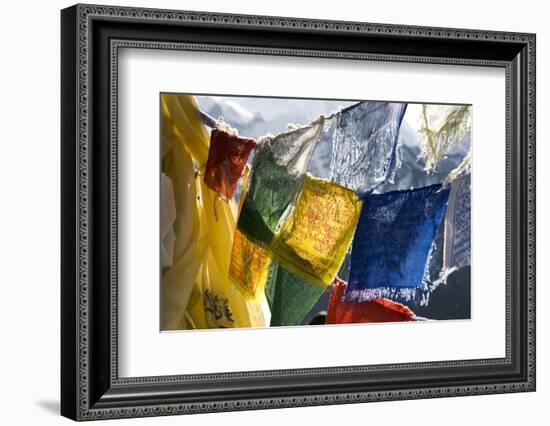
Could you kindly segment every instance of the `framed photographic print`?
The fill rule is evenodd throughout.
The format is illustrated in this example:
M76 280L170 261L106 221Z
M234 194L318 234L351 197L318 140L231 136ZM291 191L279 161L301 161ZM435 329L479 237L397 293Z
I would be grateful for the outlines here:
M61 413L74 420L132 417L528 391L535 391L535 35L527 34L87 5L77 5L61 11L62 45L62 369Z

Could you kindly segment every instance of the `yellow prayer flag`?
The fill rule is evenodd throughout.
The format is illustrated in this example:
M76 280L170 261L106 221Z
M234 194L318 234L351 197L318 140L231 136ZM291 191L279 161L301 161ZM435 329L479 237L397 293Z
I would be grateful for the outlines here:
M236 287L243 292L246 297L256 300L258 295L261 294L265 284L271 262L271 258L263 248L249 240L249 239L236 228L234 236L229 274Z
M294 208L281 230L275 237L271 246L274 258L286 268L309 282L325 287L333 282L351 243L361 210L362 204L355 192L336 183L306 175L302 191Z
M265 249L249 240L237 227L234 236L230 263L229 274L232 281L239 290L249 299L256 301L263 296L263 289L265 285L271 263L271 258ZM239 206L239 215L242 208L248 186L249 167L248 165L244 168L242 189Z
M176 219L174 227L176 237L173 266L163 271L162 330L175 330L184 328L245 327L257 327L265 325L260 305L248 302L231 283L228 276L232 239L236 224L236 206L234 202L225 203L217 202L217 194L206 186L203 179L194 175L194 165L202 171L208 158L209 135L201 121L197 101L193 96L165 94L161 96L162 108L163 171L174 181L174 193L176 200Z

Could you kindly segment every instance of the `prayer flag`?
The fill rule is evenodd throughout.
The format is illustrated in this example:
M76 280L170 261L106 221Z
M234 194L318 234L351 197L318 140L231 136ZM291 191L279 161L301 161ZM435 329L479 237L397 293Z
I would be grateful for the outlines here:
M237 208L233 200L216 205L217 194L207 187L203 179L196 179L194 165L198 166L199 170L204 170L207 161L210 139L207 131L202 123L197 102L193 96L164 94L161 98L162 112L162 147L163 159L162 170L173 182L176 211L176 219L174 223L175 238L173 265L163 270L162 285L162 330L173 330L192 328L237 327L252 327L265 326L260 305L246 300L230 281L228 274L233 234L235 229Z
M234 236L229 273L230 277L236 286L243 292L246 297L255 299L265 283L271 262L270 256L263 248L251 241L236 228Z
M411 321L415 319L415 314L407 307L397 302L386 299L375 299L359 303L347 302L343 300L346 284L343 280L336 278L332 286L327 313L326 324L370 323L391 322Z
M380 184L391 178L399 163L397 145L400 125L406 109L406 104L398 103L374 102L363 102L341 112L337 117L336 128L333 135L332 157L331 164L331 180L360 193L370 192Z
M333 182L316 178L306 175L301 193L295 206L271 245L273 255L285 268L304 279L323 288L333 281L349 248L361 209L362 202L358 198L356 193Z
M416 289L421 286L427 270L428 258L437 229L445 212L449 191L438 184L423 188L368 195L365 199L352 246L350 275L344 298L349 302L361 302L382 297L408 300L415 297Z
M419 132L422 136L422 141L420 157L424 159L426 172L431 172L435 170L438 163L444 159L452 145L461 143L471 128L470 106L439 105L423 104L419 120L420 127ZM457 176L457 170L465 170L470 167L470 155L466 155L463 163L449 174Z
M459 269L470 264L471 248L471 183L470 173L459 177L451 183L447 209L445 217L443 260L443 272L446 276L451 272Z
M230 264L229 271L229 275L232 281L241 292L249 299L258 301L258 296L263 295L263 287L267 278L271 262L271 258L267 252L260 246L251 241L237 228L234 234ZM249 168L245 167L240 203L239 204L239 212L241 211L248 187Z
M232 198L237 186L237 183L242 174L251 150L257 145L254 139L241 137L222 128L214 128L211 133L208 157L204 179L207 186L218 193L221 198L226 201Z
M249 188L238 219L238 228L253 242L266 246L270 244L288 207L293 203L301 187L313 150L322 130L324 121L322 118L308 125L290 130L277 136L262 138L258 143L252 162Z
M323 293L323 289L308 282L302 279L275 262L273 262L270 269L265 291L268 302L271 312L271 319L270 326L291 326L300 325L304 318L313 307Z

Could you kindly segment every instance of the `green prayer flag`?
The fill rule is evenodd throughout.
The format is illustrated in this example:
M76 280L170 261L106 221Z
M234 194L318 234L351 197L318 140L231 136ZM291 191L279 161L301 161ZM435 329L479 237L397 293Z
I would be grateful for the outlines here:
M278 224L285 211L295 196L298 189L298 182L295 176L290 175L285 167L280 166L272 161L255 161L259 164L254 167L254 171L250 179L250 183L241 210L238 221L238 228L254 242L262 244L269 245L273 238Z
M299 325L321 296L324 290L300 278L275 262L273 262L270 269L265 289L266 296L271 312L271 321L270 326L294 326Z
M260 245L267 246L271 243L283 217L286 211L295 200L301 189L310 159L323 127L324 119L320 119L308 125L293 129L274 137L268 136L259 140L254 154L248 188L243 202L238 221L238 228L252 241Z

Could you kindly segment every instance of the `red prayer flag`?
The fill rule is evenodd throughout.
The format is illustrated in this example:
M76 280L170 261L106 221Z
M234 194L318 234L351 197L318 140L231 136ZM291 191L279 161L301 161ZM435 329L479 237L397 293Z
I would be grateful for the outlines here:
M393 322L412 321L416 318L414 312L407 307L397 302L383 298L371 300L359 303L343 301L343 297L346 286L346 282L338 278L333 281L327 314L326 324L370 323L379 322Z
M251 150L256 146L256 140L249 138L244 138L220 128L214 128L211 133L209 151L204 179L207 186L218 193L221 198L226 201L232 198L235 192L238 181L242 174Z

